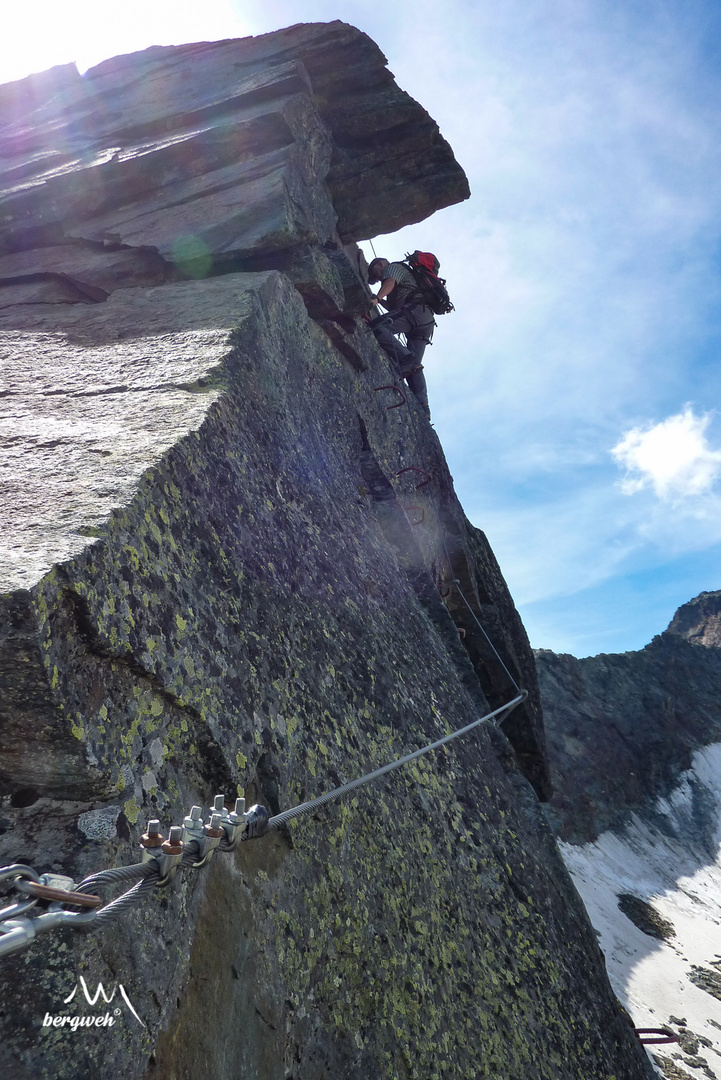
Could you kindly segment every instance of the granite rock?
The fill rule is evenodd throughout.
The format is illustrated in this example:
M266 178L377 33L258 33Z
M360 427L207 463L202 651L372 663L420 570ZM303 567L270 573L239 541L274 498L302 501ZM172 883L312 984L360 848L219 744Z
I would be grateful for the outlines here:
M667 634L672 634L692 643L711 648L721 648L721 604L718 592L702 592L699 596L679 608L667 629Z
M46 316L68 348L64 379L75 371L90 396L116 430L110 456L94 455L95 477L60 534L48 534L23 587L9 589L4 610L6 730L15 734L5 782L10 829L0 838L1 855L80 876L102 866L128 863L150 816L177 822L191 802L206 806L217 790L232 798L239 787L274 813L413 748L488 710L488 700L432 576L443 568L440 535L452 532L454 573L467 552L462 584L483 617L491 601L471 555L477 540L458 507L439 446L418 408L387 412L374 388L386 379L385 362L366 337L367 372L356 373L313 322L288 278L272 272L112 293L105 305L65 307ZM487 727L469 741L301 823L213 862L95 938L50 936L0 969L13 1020L5 1052L38 1076L91 1077L102 1067L121 1077L147 1076L258 1075L330 1076L473 1075L481 1056L487 1076L607 1077L610 1030L625 1076L646 1076L643 1056L607 986L595 939L562 867L536 799L501 732ZM126 1015L114 1032L85 1033L81 1047L71 1030L41 1031L42 1017L59 1015L81 972L89 984L122 982L146 1029ZM107 336L133 314L134 327L112 347L128 390L118 390L116 368L106 369ZM146 407L162 418L170 400L176 440L167 448L164 425L145 427ZM433 482L418 492L413 474L396 474L412 462L427 470ZM113 399L126 400L124 437L118 438ZM107 839L107 824L120 806L116 838ZM34 994L13 997L15 984L35 986ZM15 318L32 324L39 317L23 307ZM103 825L88 837L88 811ZM532 673L510 666L518 682Z
M66 67L0 90L3 111L0 212L0 346L2 353L3 518L0 611L0 858L79 879L104 867L134 863L149 819L178 824L190 807L243 794L275 814L442 736L526 690L528 696L500 728L491 725L339 802L187 872L95 935L59 930L0 962L1 1058L7 1075L65 1080L167 1078L476 1077L553 1080L649 1077L647 1060L608 984L593 931L557 852L537 799L549 790L538 689L528 641L488 542L463 516L438 440L412 395L398 408L397 376L358 316L368 303L363 260L351 240L407 224L467 195L466 179L426 112L397 88L375 43L349 26L299 26L261 38L158 49L106 62L81 79ZM74 1030L56 1017L94 1014L81 988L124 987L112 1025Z
M670 794L683 772L690 768L693 752L721 739L721 653L718 649L721 593L704 593L679 609L665 632L640 651L580 658L539 649L536 654L554 793L549 812L562 839L575 843L587 843L608 828L619 828L634 810L651 813L655 801ZM701 828L703 815L699 812L698 823Z

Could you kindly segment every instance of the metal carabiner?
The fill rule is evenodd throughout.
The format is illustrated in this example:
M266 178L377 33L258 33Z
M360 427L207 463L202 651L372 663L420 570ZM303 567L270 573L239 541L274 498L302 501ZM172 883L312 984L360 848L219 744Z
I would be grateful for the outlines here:
M0 924L0 958L21 950L29 946L35 937L34 920L23 918L15 920L7 920Z
M71 879L56 875L44 874L41 879L41 883L21 881L15 887L23 893L38 900L43 900L68 904L85 908L92 908L100 906L103 902L100 896L83 893L53 885L53 882L67 882L74 885Z
M25 879L38 883L42 879L32 868L22 864L14 864L0 869L0 881L4 881L10 878L15 879ZM0 925L7 920L15 918L36 905L38 899L25 897L0 909Z
M34 917L6 920L4 924L0 923L0 958L29 947L36 936L41 933L45 933L66 925L81 929L91 925L97 917L97 910L82 912L69 912L61 910L52 910Z
M21 864L14 864L0 869L0 882L10 878L23 878L34 881L39 883L41 879L37 872L27 865Z
M38 898L31 898L29 897L0 909L0 932L2 929L2 923L8 920L14 919L33 907L38 903Z

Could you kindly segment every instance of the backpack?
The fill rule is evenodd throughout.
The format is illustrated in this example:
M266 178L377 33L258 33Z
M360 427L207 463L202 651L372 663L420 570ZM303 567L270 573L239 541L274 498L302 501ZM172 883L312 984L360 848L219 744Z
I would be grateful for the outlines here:
M454 308L447 291L445 279L438 277L440 263L434 254L416 250L411 254L407 253L404 262L413 275L417 285L420 302L429 307L435 314L440 315L452 312Z

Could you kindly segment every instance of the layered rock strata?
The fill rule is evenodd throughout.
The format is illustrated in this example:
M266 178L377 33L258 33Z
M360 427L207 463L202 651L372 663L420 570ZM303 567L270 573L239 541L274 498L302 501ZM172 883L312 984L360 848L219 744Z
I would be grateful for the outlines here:
M399 408L394 374L357 317L367 301L362 259L351 240L414 221L467 194L465 179L430 117L396 87L374 43L348 26L302 26L263 38L163 49L107 62L82 79L68 68L3 89L3 189L0 199L0 324L4 364L3 590L0 611L3 792L0 859L72 875L136 861L138 840L150 818L179 823L189 806L241 791L275 813L445 734L526 688L530 699L501 732L492 726L344 801L188 873L97 936L57 931L0 964L4 1008L2 1050L9 1075L45 1077L348 1077L641 1078L647 1062L606 982L596 940L560 861L531 786L547 795L548 783L537 687L527 640L487 541L462 515L438 441L412 397ZM89 986L122 984L131 1003L110 1027L75 1030L52 1019L80 1011L79 977Z

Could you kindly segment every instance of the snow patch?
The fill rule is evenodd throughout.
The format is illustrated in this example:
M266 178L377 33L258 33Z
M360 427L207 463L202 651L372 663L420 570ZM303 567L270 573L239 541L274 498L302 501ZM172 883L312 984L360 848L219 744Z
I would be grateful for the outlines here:
M718 974L721 986L721 742L696 753L689 770L669 797L659 800L650 814L634 815L624 828L602 834L595 842L581 846L559 842L562 857L583 900L603 950L612 987L638 1027L658 1027L669 1022L669 1017L685 1018L687 1031L712 1043L710 1047L702 1042L695 1056L674 1045L648 1048L679 1063L679 1067L695 1078L721 1077L721 1000L689 981L695 967ZM675 929L675 936L664 942L641 931L618 907L618 896L625 892L650 904Z

